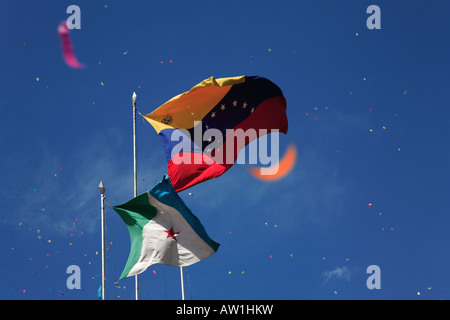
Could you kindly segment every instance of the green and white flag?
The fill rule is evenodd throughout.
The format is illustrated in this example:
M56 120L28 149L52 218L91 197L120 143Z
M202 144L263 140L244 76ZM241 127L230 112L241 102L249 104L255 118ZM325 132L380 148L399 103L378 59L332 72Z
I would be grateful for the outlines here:
M189 266L214 254L221 245L210 239L200 221L189 209L173 188L167 175L163 180L149 191L136 197L129 201L113 208L121 217L127 226L130 234L131 244L130 253L125 267L120 279L138 274L144 271L150 266L156 264L161 264L173 266Z

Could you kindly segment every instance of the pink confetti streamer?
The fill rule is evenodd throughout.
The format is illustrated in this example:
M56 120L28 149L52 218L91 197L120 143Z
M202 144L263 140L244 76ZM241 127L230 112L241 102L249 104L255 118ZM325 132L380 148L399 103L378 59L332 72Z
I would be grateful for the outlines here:
M69 34L69 30L65 21L64 21L59 24L58 29L58 33L61 39L62 45L63 58L67 65L71 67L76 69L85 67L84 66L84 65L79 62L75 56L72 44L70 38Z

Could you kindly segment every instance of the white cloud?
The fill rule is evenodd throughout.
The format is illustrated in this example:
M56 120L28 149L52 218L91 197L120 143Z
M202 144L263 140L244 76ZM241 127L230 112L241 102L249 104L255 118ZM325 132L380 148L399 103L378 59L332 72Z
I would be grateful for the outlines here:
M343 279L349 281L352 275L352 273L347 266L343 266L343 267L336 266L333 270L323 272L322 275L324 279L324 283L325 283L333 279Z
M87 233L98 232L100 221L100 194L97 186L102 179L106 188L106 201L113 205L129 200L133 194L133 186L132 149L120 130L110 126L88 139L74 141L70 148L70 152L63 153L53 148L45 141L37 140L31 148L21 150L2 159L2 167L0 171L6 179L7 183L0 188L0 196L2 200L0 204L3 220L10 224L35 227L53 232L68 232L73 229L73 222L77 219L78 230L82 230ZM149 176L143 171L150 167L158 172L164 170L165 163L155 165L146 159L137 164L144 169L140 176ZM20 175L15 173L17 168L22 168ZM140 186L143 193L146 186ZM30 160L30 154L36 157Z

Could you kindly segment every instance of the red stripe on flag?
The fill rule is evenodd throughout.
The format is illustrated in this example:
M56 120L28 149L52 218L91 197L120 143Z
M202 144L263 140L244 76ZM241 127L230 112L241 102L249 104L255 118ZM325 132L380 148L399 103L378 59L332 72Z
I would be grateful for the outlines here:
M214 158L223 159L220 163L216 163L206 153L180 153L172 157L168 162L168 174L174 188L177 192L184 190L197 184L218 177L227 171L235 162L241 149L235 140L233 152L227 162L227 152L226 148L227 142L215 150ZM273 129L286 134L288 129L288 123L286 113L286 102L285 97L281 96L268 99L260 104L256 110L246 119L232 129L236 130L241 128L244 132L250 129L256 130L256 138L260 138L260 129L266 129L269 134ZM190 163L180 163L181 158L186 160L190 159ZM244 146L248 145L253 139L246 139ZM224 139L227 140L228 133Z

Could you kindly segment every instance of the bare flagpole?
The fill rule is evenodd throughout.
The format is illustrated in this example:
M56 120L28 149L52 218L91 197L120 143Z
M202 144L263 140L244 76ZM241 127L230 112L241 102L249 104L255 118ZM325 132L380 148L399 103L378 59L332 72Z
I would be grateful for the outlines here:
M105 283L106 285L105 270L105 213L104 209L105 195L105 189L101 180L98 187L99 188L101 195L101 234L102 242L101 246L102 250L102 283L101 294L102 300L105 300L106 296L106 290Z
M180 267L181 281L181 286L182 300L185 300L185 296L184 283L184 272L183 267Z
M133 141L134 163L134 197L137 197L137 159L136 138L136 100L137 96L135 92L134 91L132 96L133 112ZM139 290L138 275L135 275L135 300L139 300Z

